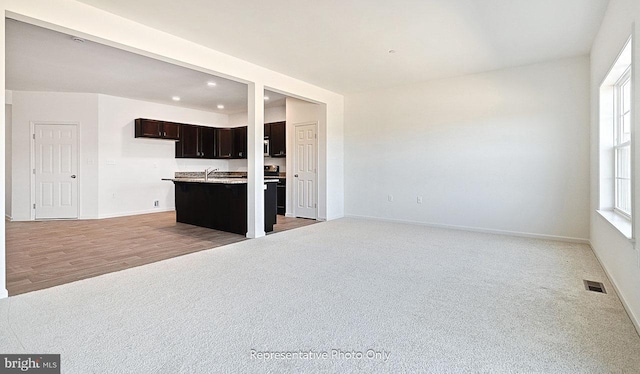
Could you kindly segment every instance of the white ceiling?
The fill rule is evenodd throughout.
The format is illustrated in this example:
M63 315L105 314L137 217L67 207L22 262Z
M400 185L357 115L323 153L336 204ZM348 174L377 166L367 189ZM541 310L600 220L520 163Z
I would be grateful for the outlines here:
M247 111L247 87L243 84L135 54L89 41L82 43L74 42L71 36L13 20L6 20L6 88L11 90L99 93L227 114ZM273 92L266 92L270 99L265 106L284 105L284 96ZM172 96L178 96L182 99L178 103L172 100ZM216 82L216 87L208 87L207 82ZM225 106L224 110L217 109L218 103Z
M579 55L588 54L609 0L297 0L272 0L266 1L244 0L78 0L85 3L274 70L341 93L354 92L492 70ZM395 54L387 53L391 49L396 50Z

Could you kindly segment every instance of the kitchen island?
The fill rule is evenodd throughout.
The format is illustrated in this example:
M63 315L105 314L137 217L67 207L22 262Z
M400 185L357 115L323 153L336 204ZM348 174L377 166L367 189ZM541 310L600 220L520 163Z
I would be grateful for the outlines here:
M247 178L207 178L177 177L163 180L173 181L175 188L175 202L177 222L185 223L243 235L247 234ZM271 232L276 221L276 186L279 179L265 179L265 232Z

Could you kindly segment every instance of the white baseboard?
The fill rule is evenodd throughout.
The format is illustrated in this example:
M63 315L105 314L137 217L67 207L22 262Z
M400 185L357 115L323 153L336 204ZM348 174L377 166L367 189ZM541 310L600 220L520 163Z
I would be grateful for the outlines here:
M601 266L612 285L627 314L632 322L639 336L640 334L640 321L630 308L623 295L617 285L616 281L608 270L604 263L600 258L597 252L589 240L589 245L597 260Z
M3 299L8 297L8 293L7 289L0 289L0 299Z
M65 220L69 221L80 220L91 220L122 217L138 215L163 212L174 211L176 207L168 207L166 208L153 208L148 210L138 211L123 212L112 214L104 214L96 216L80 216L76 219L48 219L44 221L52 220ZM21 222L34 221L39 221L32 219L15 219L11 218L11 221Z
M296 216L291 213L285 213L285 217L294 218L296 218L294 217Z
M585 244L589 244L589 239L560 236L522 232L483 228L443 224L426 222L406 220L383 218L368 216L346 214L345 217L378 221L388 222L409 224L426 226L430 227L468 231L484 233L522 237L560 241Z
M123 212L111 214L101 215L98 216L97 219L115 218L120 217L139 215L146 214L173 211L176 209L174 207L169 207L165 208L155 208L147 210L137 211Z

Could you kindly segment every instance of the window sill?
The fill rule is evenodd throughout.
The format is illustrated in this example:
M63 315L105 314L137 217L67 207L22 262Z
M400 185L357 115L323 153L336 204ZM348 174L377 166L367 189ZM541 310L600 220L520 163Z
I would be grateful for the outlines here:
M598 213L616 229L629 240L633 241L632 236L632 224L631 220L626 217L611 210L597 210Z

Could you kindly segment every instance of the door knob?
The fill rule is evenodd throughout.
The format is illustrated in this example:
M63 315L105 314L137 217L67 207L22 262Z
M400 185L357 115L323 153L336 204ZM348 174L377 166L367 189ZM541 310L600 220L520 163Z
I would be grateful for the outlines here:
M71 178L75 179L76 177L76 175L71 175Z
M298 176L298 174L296 174L293 176L297 178Z

